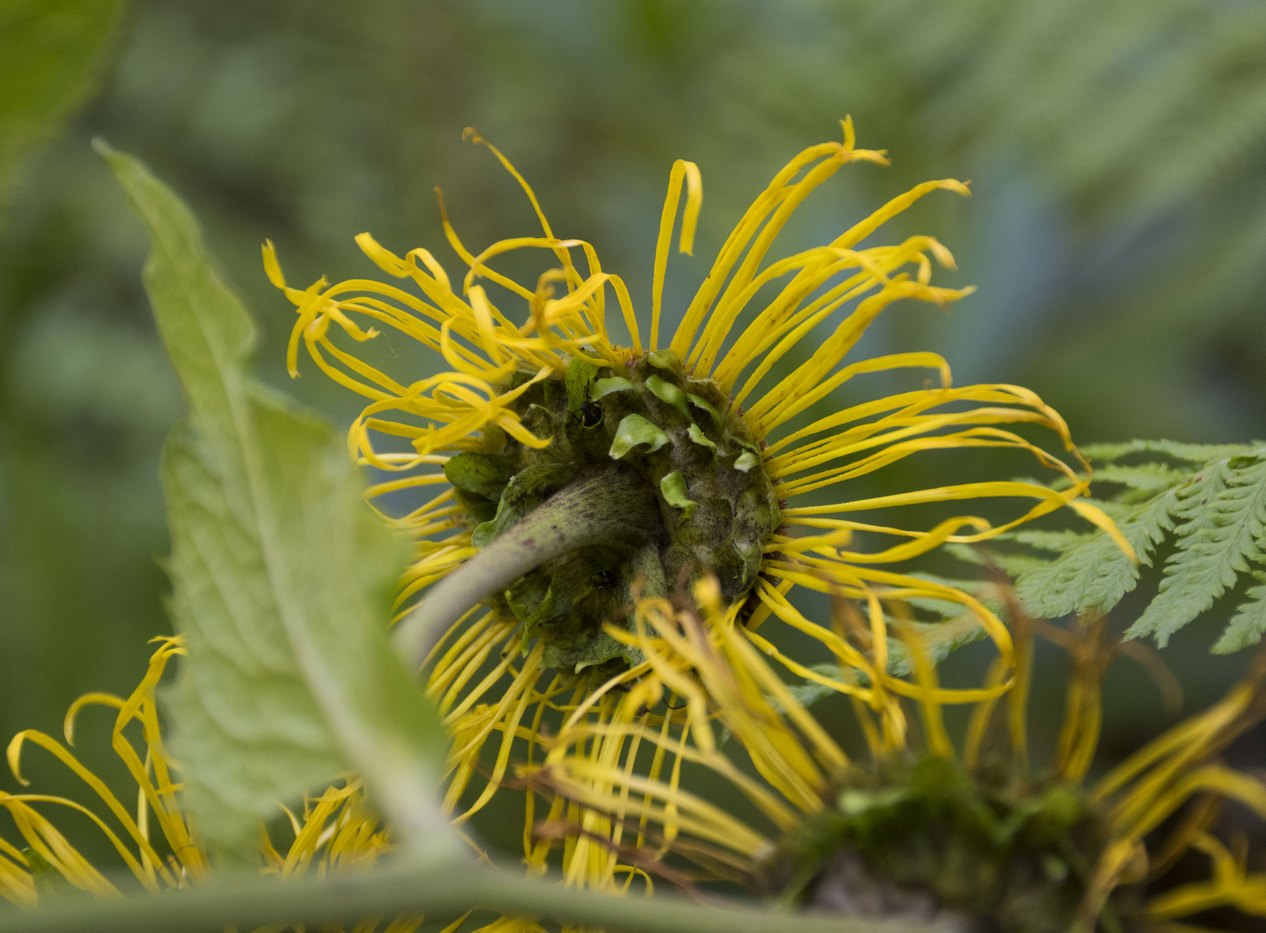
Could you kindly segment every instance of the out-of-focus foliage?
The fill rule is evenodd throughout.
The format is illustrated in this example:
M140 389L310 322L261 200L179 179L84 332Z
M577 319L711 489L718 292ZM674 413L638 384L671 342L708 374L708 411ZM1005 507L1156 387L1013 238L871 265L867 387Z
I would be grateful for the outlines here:
M65 120L91 89L102 68L124 6L123 0L8 0L0 10L0 197L22 156L29 153Z
M884 4L848 3L848 45L839 52L856 85L867 73L876 92L867 105L909 117L884 138L895 153L913 153L928 170L971 175L990 214L990 231L974 225L971 246L992 251L989 258L957 251L982 290L983 315L995 325L983 331L955 320L952 344L965 349L974 374L997 370L999 345L1010 345L1026 382L1044 390L1072 413L1080 434L1103 438L1162 434L1217 439L1256 432L1266 420L1262 288L1266 281L1266 188L1257 182L1266 166L1266 6L1248 0L1081 0L1048 4L974 0L949 5L902 0ZM952 357L962 374L962 353Z
M459 232L472 246L534 228L522 196L482 151L460 143L461 128L472 124L509 153L534 183L558 232L591 239L640 300L648 294L656 225L670 161L683 156L701 164L707 189L697 254L708 256L761 185L792 151L834 133L838 117L853 114L861 144L888 148L894 167L847 173L789 233L786 249L819 241L844 218L929 176L972 178L975 197L926 201L910 222L950 244L975 295L940 318L895 312L866 349L941 349L958 378L1030 384L1067 416L1079 440L1161 435L1211 443L1260 436L1266 420L1266 340L1262 304L1266 242L1266 58L1259 50L1266 8L1249 0L1077 0L1061 3L816 0L791 4L738 0L518 3L509 0L221 1L137 0L123 26L116 59L87 110L28 164L10 198L0 256L0 608L4 629L0 734L52 722L88 686L126 690L145 661L144 637L170 628L160 607L165 539L156 470L162 434L179 413L178 391L154 336L136 272L145 246L88 141L95 133L141 155L188 197L233 280L262 315L261 377L283 380L282 343L293 313L261 275L258 243L274 238L298 281L363 272L351 238L364 229L397 252L423 244L445 254L432 187L441 184ZM295 391L343 418L353 401L308 378ZM689 293L689 283L669 278L668 301Z
M95 652L99 663L119 660L121 653L103 638L93 638L93 592L103 580L90 572L78 577L65 571L77 564L109 564L89 557L103 538L102 526L123 530L148 523L145 506L125 512L117 494L135 483L131 462L120 470L120 454L129 448L151 408L136 377L138 359L125 336L90 316L70 341L58 340L64 314L37 320L34 298L47 289L61 290L61 274L71 257L61 254L56 239L31 229L28 211L51 221L44 198L26 196L27 208L11 210L10 189L37 160L40 149L97 88L116 42L125 4L120 0L13 0L0 6L0 641L0 681L7 685L0 724L6 738L53 696L67 696L76 674L54 662L72 643ZM124 430L98 447L99 482L90 501L67 461L85 454L99 416L117 417ZM153 598L159 574L132 566L131 579L120 581L119 592L135 602ZM56 608L73 606L78 623L54 634ZM116 359L115 380L104 379L85 362ZM75 402L78 432L64 431L70 400Z

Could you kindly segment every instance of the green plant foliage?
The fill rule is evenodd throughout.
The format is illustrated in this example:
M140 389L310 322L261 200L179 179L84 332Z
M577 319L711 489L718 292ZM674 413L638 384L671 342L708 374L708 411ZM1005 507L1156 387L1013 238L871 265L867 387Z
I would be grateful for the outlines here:
M1116 521L1138 555L1138 564L1131 562L1103 533L1055 532L1019 532L1013 538L1048 557L1044 560L1001 558L1003 567L1017 574L1016 593L1027 610L1037 616L1051 618L1085 610L1109 610L1138 583L1141 567L1152 566L1159 554L1167 552L1159 592L1127 632L1128 637L1152 636L1160 646L1246 576L1266 582L1266 445L1189 445L1154 440L1086 448L1086 452L1096 463L1095 486L1115 489L1111 498L1099 503ZM1213 650L1227 654L1258 642L1266 630L1266 584L1252 587Z
M921 0L900 0L887 4L844 3L837 14L850 23L851 56L840 66L850 72L879 67L902 82L885 93L929 96L935 104L912 132L931 135L949 149L971 147L982 151L1016 149L1039 154L1047 179L1089 216L1125 215L1131 222L1170 208L1206 188L1217 177L1252 165L1266 144L1266 63L1260 55L1266 8L1257 3L1216 3L1217 15L1198 0L1084 0L1052 4L1005 3L1000 0L967 0L947 6ZM967 47L977 54L972 67L963 67L961 56ZM1078 42L1058 42L1059 36L1081 36ZM902 42L884 41L899 29Z
M960 606L951 611L949 602L933 605L931 600L919 602L919 605L945 617L939 622L907 622L906 624L933 665L938 665L955 650L982 639L985 633L978 620L972 615L963 613ZM837 688L813 680L806 679L788 686L790 692L801 705L807 708L822 700L839 695ZM913 659L905 643L894 640L889 643L889 658L888 671L892 676L909 678L915 674ZM831 680L866 681L856 670L843 668L838 664L826 663L809 666L813 672ZM970 591L981 589L979 581L953 581L954 586Z
M910 0L877 3L850 0L828 5L832 43L812 43L780 68L795 75L805 95L843 96L866 139L877 132L902 172L917 160L921 170L973 178L976 201L962 214L974 228L975 242L947 236L971 281L982 284L969 313L957 314L944 327L956 378L993 378L997 340L1009 339L1008 358L1023 360L1025 385L1060 387L1060 409L1084 437L1183 434L1202 439L1253 436L1257 428L1228 399L1262 397L1264 330L1259 326L1260 260L1266 252L1266 190L1254 182L1266 164L1266 3L1217 0L1070 0L1058 3ZM908 334L929 325L904 322ZM1221 389L1242 379L1248 388ZM1216 371L1218 390L1205 381Z
M87 94L95 82L125 5L123 0L7 0L0 8L0 195L4 190L20 158L58 126Z
M144 277L160 330L190 405L190 418L170 435L162 467L173 541L171 608L190 653L171 699L174 752L183 764L188 804L210 844L229 857L244 857L257 849L257 820L276 815L278 802L292 799L350 769L362 774L401 841L444 850L450 838L435 793L447 744L436 712L391 650L385 629L393 583L406 559L406 548L363 506L361 482L331 427L245 375L255 331L245 308L218 278L189 210L137 161L100 146L154 241Z

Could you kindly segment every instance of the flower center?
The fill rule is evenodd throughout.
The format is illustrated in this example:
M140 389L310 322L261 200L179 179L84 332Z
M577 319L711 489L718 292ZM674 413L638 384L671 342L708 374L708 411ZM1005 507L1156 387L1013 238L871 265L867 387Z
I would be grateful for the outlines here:
M633 473L652 491L659 525L650 545L637 550L619 542L576 550L521 577L503 593L505 607L525 624L525 638L544 641L546 665L573 670L613 662L633 663L632 652L602 631L602 622L618 622L631 612L633 583L640 581L643 595L663 593L703 571L717 576L724 597L731 602L744 598L759 574L764 546L780 522L779 503L756 440L715 383L690 377L673 354L655 351L618 368L572 359L562 378L546 378L531 384L516 402L516 415L532 434L551 439L547 447L537 450L497 431L486 433L482 450L458 453L445 465L445 473L476 525L471 540L480 549L577 479L607 468ZM646 526L648 516L629 516L630 525ZM521 385L533 376L521 372L510 381Z
M946 909L967 917L988 918L990 928L1058 933L1074 928L1094 867L1110 835L1103 817L1078 788L1063 784L1022 787L998 774L969 774L957 764L932 756L919 760L892 762L882 775L857 775L838 791L834 803L799 827L766 862L765 885L806 905L847 914L862 912L897 915L933 914ZM1103 910L1115 912L1121 904L1108 904Z

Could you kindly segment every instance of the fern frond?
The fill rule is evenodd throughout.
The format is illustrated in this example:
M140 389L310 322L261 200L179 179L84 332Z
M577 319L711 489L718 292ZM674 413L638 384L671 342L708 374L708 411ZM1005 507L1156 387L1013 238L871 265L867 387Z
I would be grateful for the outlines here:
M1139 556L1134 565L1102 533L1020 532L1009 538L1032 554L1042 552L1052 556L1039 562L1031 556L1012 557L1018 597L1028 612L1047 619L1089 610L1108 611L1137 585L1142 567L1151 566L1162 541L1173 542L1157 595L1126 633L1128 637L1151 636L1163 647L1171 636L1232 589L1247 572L1266 583L1266 445L1196 445L1162 441L1135 441L1087 447L1086 454L1106 465L1096 472L1097 485L1118 487L1111 497L1099 503L1114 519ZM1259 641L1266 632L1266 585L1253 586L1213 650L1232 652Z
M1176 530L1176 550L1167 563L1158 596L1126 633L1129 638L1150 635L1163 647L1171 635L1213 604L1214 600L1234 585L1238 576L1249 569L1250 563L1263 561L1262 539L1266 534L1266 460L1241 457L1215 463L1179 491L1179 524Z
M1096 468L1094 477L1097 484L1119 484L1139 493L1151 493L1175 487L1187 477L1185 472L1167 464L1153 463L1142 464L1111 464L1105 467ZM1122 493L1123 498L1129 493Z
M1000 612L1005 608L1006 598L998 584L992 580L978 576L968 578L950 577L924 572L913 574L919 579L967 593L994 612ZM957 618L963 614L962 603L928 597L908 599L909 606L936 617L939 621L928 624L938 625L946 620ZM1013 577L1019 571L996 561L994 552L984 552L964 546L961 556L969 562L980 565L988 564ZM1017 568L1026 568L1041 561L1028 554L1008 555L1008 563L1013 556Z
M1154 454L1164 458L1194 465L1204 465L1221 458L1228 458L1245 455L1253 447L1242 444L1194 444L1158 439L1150 439L1113 443L1090 444L1082 447L1083 454L1096 465L1096 479L1102 479L1098 471L1098 465L1118 461L1134 454Z
M1023 544L1027 547L1050 553L1061 553L1085 538L1087 533L1069 530L1058 531L1036 530L1024 530L1013 534L1013 539ZM998 563L1003 569L1012 572L1011 567L1015 560ZM1029 568L1021 566L1021 570Z
M1183 158L1152 160L1145 164L1137 175L1122 183L1121 197L1135 204L1152 207L1171 206L1192 191L1205 189L1216 176L1259 154L1262 140L1266 135L1266 88L1259 81L1247 82L1224 80L1216 84L1228 90L1180 128L1163 148L1166 152L1183 152Z
M1104 533L1076 533L1054 560L1045 561L1021 573L1016 582L1017 597L1030 613L1041 618L1055 618L1085 610L1108 610L1137 585L1140 569ZM1143 565L1149 565L1156 547L1172 527L1179 499L1175 488L1159 491L1143 502L1129 505L1109 502L1098 503L1115 521Z

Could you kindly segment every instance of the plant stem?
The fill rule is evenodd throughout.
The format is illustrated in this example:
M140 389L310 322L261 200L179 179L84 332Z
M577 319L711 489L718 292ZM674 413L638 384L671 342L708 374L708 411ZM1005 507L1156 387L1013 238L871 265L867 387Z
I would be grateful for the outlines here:
M35 911L0 910L0 933L207 933L231 927L248 930L272 924L302 924L314 929L337 923L349 927L366 918L425 914L430 922L452 920L473 908L629 933L785 933L916 933L948 933L949 927L938 923L837 917L712 902L703 904L660 893L654 897L618 896L565 887L554 881L450 859L420 861L399 859L365 871L285 880L254 878L113 901L55 900Z
M647 483L625 467L612 466L576 480L517 522L470 559L432 586L422 601L396 626L395 641L397 649L414 668L419 666L441 635L468 610L544 563L578 549L598 545L635 549L661 532L658 505Z

